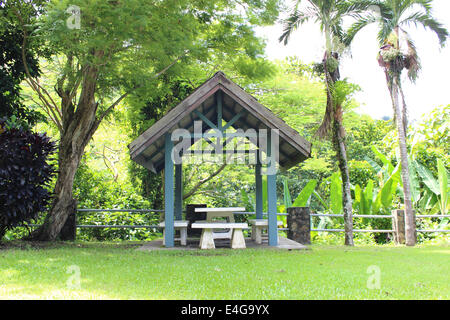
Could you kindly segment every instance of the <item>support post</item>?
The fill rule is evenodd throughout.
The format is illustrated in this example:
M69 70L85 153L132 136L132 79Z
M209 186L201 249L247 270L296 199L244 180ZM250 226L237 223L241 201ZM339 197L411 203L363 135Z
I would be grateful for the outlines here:
M302 244L311 244L311 237L310 233L311 227L310 211L309 207L291 207L287 209L288 214L287 219L288 230L287 235L288 239L290 239Z
M271 172L267 176L267 187L268 209L268 234L269 246L278 246L277 209L277 205L276 182L276 172ZM267 154L270 158L272 155L271 136L271 132L269 129L268 134L267 150ZM276 167L276 163L271 162L275 160L271 160L268 164L268 166L275 165Z
M263 209L262 184L261 165L259 157L259 152L256 153L256 158L255 175L256 192L255 203L256 219L263 219Z
M182 220L182 214L183 194L182 173L182 164L176 164L175 167L175 216L176 220Z
M165 167L164 171L165 179L164 183L165 193L165 247L174 247L174 165L172 157L173 144L170 133L167 133L165 137Z
M405 244L405 211L403 210L393 210L392 213L393 218L392 219L392 228L394 231L394 235L393 233L395 245L396 244Z
M223 109L222 102L222 91L218 91L217 94L217 127L220 132L222 132L222 122L223 118L222 113Z

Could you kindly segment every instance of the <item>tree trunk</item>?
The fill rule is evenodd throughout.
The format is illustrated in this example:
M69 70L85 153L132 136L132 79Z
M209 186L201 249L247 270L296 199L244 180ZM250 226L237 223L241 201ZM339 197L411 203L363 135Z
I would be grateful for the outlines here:
M344 137L344 129L341 122L335 119L333 122L333 142L337 157L338 161L338 165L341 173L342 181L342 187L344 219L345 239L345 245L354 246L353 237L353 229L352 206L351 189L350 185L348 163L347 159L347 155Z
M337 105L333 100L333 97L331 89L335 82L339 80L340 76L339 67L334 72L330 73L327 68L327 59L331 56L338 60L339 58L338 54L327 51L324 56L323 62L325 73L325 82L327 93L327 105L323 122L318 131L320 136L331 130L332 141L335 149L342 180L342 202L344 214L345 245L352 246L354 245L353 238L353 228L352 207L352 203L347 156L345 141L345 131L342 123L343 119L343 110L341 105Z
M71 211L67 218L65 223L62 228L59 234L59 238L63 241L75 241L76 239L77 223L77 201L73 199L70 210Z
M65 104L63 109L62 128L58 154L58 176L54 191L55 198L50 211L47 215L42 226L25 239L43 241L52 241L57 238L69 215L73 209L73 184L75 175L86 146L99 126L101 119L97 119L96 114L98 105L95 101L95 93L98 71L95 67L88 67L84 75L82 87L78 104L75 112L72 104Z
M398 137L400 155L401 169L401 175L403 186L405 213L405 222L406 244L408 246L414 246L416 243L416 235L415 214L412 207L411 194L409 175L408 155L407 152L406 135L402 113L400 112L398 92L399 88L395 79L394 79L390 87L390 91L396 122Z
M58 156L59 157L58 176L54 191L54 201L50 211L47 215L42 226L36 230L30 235L29 239L41 241L52 241L57 238L69 215L73 209L73 204L75 200L73 198L73 186L74 178L84 151L84 146L82 142L73 139L72 144L67 136L61 140Z

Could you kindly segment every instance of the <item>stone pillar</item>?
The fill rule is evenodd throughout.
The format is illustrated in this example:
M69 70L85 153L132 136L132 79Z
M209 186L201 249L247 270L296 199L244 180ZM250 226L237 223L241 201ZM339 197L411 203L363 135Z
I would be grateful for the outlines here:
M287 209L288 214L287 219L287 223L288 227L287 236L288 238L297 242L304 245L311 244L311 239L310 232L311 228L310 215L310 207L291 207Z
M393 214L392 223L392 228L394 231L394 235L393 233L395 245L396 244L405 244L405 211L403 210L392 210L392 216Z
M189 225L187 229L187 233L188 237L200 237L201 235L201 229L195 229L191 228L191 224L196 221L201 220L206 220L206 216L207 216L206 212L204 213L197 213L195 212L195 208L205 208L208 206L205 204L190 204L186 205L186 220L190 221L189 222Z
M76 228L77 223L76 219L77 207L77 201L73 200L70 206L70 210L71 212L68 217L63 227L60 232L60 239L64 241L72 241L76 240L76 232L77 226Z

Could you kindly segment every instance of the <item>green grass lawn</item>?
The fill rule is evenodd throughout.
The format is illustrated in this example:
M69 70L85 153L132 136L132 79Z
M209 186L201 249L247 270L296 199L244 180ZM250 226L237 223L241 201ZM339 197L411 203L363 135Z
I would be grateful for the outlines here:
M400 247L345 247L313 246L311 251L285 251L252 249L240 250L222 249L211 251L168 251L148 252L136 251L136 245L125 243L81 243L63 244L57 243L44 248L11 246L0 248L0 298L5 299L298 299L450 299L450 246L425 246L412 248ZM370 266L377 266L380 271L380 289L367 288ZM80 273L80 286L72 289L70 279L75 279L77 269Z

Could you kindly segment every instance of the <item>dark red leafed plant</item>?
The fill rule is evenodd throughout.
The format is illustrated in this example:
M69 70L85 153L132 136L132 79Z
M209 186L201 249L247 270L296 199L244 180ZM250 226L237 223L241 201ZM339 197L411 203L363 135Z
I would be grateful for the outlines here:
M0 240L6 231L11 228L15 227L36 218L41 212L45 211L51 199L51 194L48 189L50 181L55 173L54 167L49 161L51 156L56 150L55 144L46 134L34 133L20 126L11 126L7 122L0 119Z

